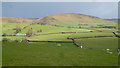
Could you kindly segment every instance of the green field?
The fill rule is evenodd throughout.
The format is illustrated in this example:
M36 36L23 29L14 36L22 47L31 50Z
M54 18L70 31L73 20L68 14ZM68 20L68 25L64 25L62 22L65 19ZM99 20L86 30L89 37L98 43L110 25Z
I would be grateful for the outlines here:
M100 50L104 49L102 50L106 49L110 49L116 51L118 47L118 38L114 37L108 37L106 38L95 38L81 39L77 39L75 40L78 45L82 45L85 47L83 48L87 48L90 49L88 48L97 49L102 49Z
M70 33L64 34L54 34L42 35L29 37L26 39L31 40L32 40L36 41L34 40L39 41L72 41L66 38L69 38L67 37L71 38L75 38L79 37L77 38L82 37L88 37L101 36L114 36L114 34L113 33L109 33L105 32L107 33L103 32L90 32L86 33L80 33L68 34Z
M25 33L31 29L32 28L33 33L36 34L44 34L51 33L64 32L83 32L96 31L100 31L111 32L115 31L116 33L117 29L113 29L101 28L95 28L97 29L89 28L83 28L85 29L78 28L74 28L60 27L45 25L41 25L35 24L31 25L28 23L3 23L2 26L3 27L2 30L3 35L4 33L7 34L14 34L15 31L14 28L19 27L23 30L20 31L20 33ZM36 32L39 30L41 30L41 32ZM72 25L75 26L72 24L76 24L74 23L70 24ZM24 29L22 28L27 27ZM69 24L71 23L67 23Z
M101 36L114 36L114 34L109 32L90 32L88 33L80 33L72 34L69 36L70 38L79 37L88 37Z
M16 31L12 29L15 29L13 28L20 27L22 29L24 27L29 25L29 23L8 23L4 22L3 24L2 22L2 33L5 34L3 33L8 34L12 34Z
M28 31L31 27L33 31L42 30L42 32L35 33L38 34L42 34L51 33L64 32L89 32L91 30L87 29L82 29L74 28L60 27L51 26L45 25L40 25L34 24L36 25L32 25L21 31L21 33L26 33L24 32Z
M51 35L44 35L34 36L26 39L30 40L43 41L72 41L66 38L70 35L72 34L53 34Z
M3 37L1 38L6 38L12 40L17 40L15 39L21 40L25 38L25 36L5 36L7 37Z
M84 24L81 22L58 22L56 23L62 26L69 27L73 27L80 28L78 27L85 28L97 27L101 27L98 25L111 26L117 26L119 24L115 23L108 23L101 21L96 20L92 21L90 24L90 22L88 23L86 22L87 25L78 25L80 24ZM93 24L93 22L94 22L94 23Z
M23 43L7 42L3 42L3 66L117 66L118 64L118 59L117 52L112 50L113 54L106 54L106 51L97 49L83 49L77 48L71 43L47 43L43 42L39 43ZM56 44L60 44L62 45L61 47L57 47ZM100 46L96 47L97 48ZM110 43L112 43L111 41ZM111 44L110 46L112 46Z

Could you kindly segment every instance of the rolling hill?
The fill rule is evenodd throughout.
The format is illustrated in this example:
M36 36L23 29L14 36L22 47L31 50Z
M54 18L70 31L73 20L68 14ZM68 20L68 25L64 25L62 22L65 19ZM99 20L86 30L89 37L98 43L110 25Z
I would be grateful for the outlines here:
M71 27L86 26L84 27L89 26L96 26L111 25L116 25L116 23L111 21L102 19L94 16L84 15L85 14L70 13L65 13L63 14L49 15L45 17L38 19L29 19L20 17L0 17L1 18L2 18L2 22L17 23L27 23L25 22L30 23L35 23L43 25L47 25L58 26L64 26Z
M36 23L44 25L47 25L60 26L75 27L80 27L80 26L84 27L95 26L96 28L96 26L111 25L115 25L115 23L111 21L105 20L97 17L80 14L72 13L66 13L62 14L50 15L36 20Z

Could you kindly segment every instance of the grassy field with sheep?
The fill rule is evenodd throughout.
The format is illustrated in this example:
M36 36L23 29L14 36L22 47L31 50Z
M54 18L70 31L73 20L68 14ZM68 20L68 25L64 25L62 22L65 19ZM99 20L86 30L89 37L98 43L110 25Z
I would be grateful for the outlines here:
M97 45L98 42L103 41L103 39L99 39L95 41L94 42L95 45L94 45L90 43L90 40L87 40L89 44L84 46L83 45L83 49L78 48L72 43L50 43L46 42L30 43L25 43L7 42L3 42L3 46L2 44L3 50L3 62L3 66L117 66L118 64L118 57L117 52L118 51L114 50L117 46L117 42L115 43L114 40L116 39L113 39L108 43L112 45L107 46L109 47L102 45ZM113 51L113 54L108 54L107 55L106 50L102 50L108 48L112 49L111 46L112 47L113 47L112 53ZM63 46L59 47L55 46L58 44L60 44ZM89 47L93 48L94 49L89 49ZM105 39L108 40L109 42L109 39ZM114 42L115 44L113 44Z

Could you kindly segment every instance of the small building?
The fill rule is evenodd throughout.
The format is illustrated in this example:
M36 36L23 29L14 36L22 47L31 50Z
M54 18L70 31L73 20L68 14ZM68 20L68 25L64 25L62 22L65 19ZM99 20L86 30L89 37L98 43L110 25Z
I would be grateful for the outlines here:
M16 36L25 36L27 34L17 33Z

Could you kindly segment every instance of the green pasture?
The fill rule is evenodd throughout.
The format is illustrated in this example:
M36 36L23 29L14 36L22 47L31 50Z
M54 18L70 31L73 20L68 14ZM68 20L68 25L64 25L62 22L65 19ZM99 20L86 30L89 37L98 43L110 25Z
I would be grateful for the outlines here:
M29 26L24 29L21 29L23 30L19 33L25 33L31 29L32 28L33 33L36 34L45 34L50 33L65 32L82 32L97 31L99 30L104 31L109 31L110 32L117 31L117 29L113 29L103 28L98 29L100 28L93 29L89 28L90 29L86 28L82 29L84 28L68 28L69 26L72 27L70 26L78 27L77 24L78 26L78 22L75 23L73 22L69 23L71 22L66 23L62 23L60 24L66 25L68 26L63 27L59 27L47 25L42 25L34 24L30 25L29 23L3 23L2 26L2 33L5 34L3 33L8 34L12 34L16 31L12 29L16 28L17 25L18 27L22 28L26 26ZM96 26L100 23L95 24L97 23L90 24L89 22L88 26ZM81 27L88 27L83 25L82 25ZM36 32L40 30L41 30L41 32ZM108 26L108 23L107 24Z
M79 37L88 37L101 36L114 36L114 34L110 32L91 32L87 33L78 33L69 35L70 38Z
M92 29L90 30L98 31L109 32L114 32L118 31L118 29L114 29L104 28L94 28L96 29Z
M42 35L29 37L27 38L28 40L39 41L72 41L66 38L70 35L72 34L51 34L49 35Z
M64 32L89 32L91 30L87 29L83 29L73 28L62 27L58 27L46 25L41 25L35 24L37 25L31 25L23 30L22 29L21 33L25 33L30 29L32 28L33 32L35 32L37 33L35 34L42 34L51 33ZM36 31L38 30L42 30L42 32L38 32L38 33Z
M80 39L75 39L76 43L80 46L81 45L84 47L82 48L91 49L98 49L102 50L109 49L115 51L117 50L118 46L118 38L116 37L109 37L103 38L104 37L100 38L94 38Z
M17 40L15 39L19 40L23 40L21 39L25 38L25 36L5 36L1 38L6 38L12 40Z
M30 24L28 23L2 23L2 33L8 34L12 34L16 31L12 29L14 29L14 28L18 27L22 28Z
M3 42L3 46L2 44L3 49L3 53L2 58L3 56L3 63L2 61L3 66L118 66L118 60L117 51L113 51L112 50L113 54L107 54L106 51L102 50L92 49L83 49L77 48L71 43L47 43L43 42L37 43L23 43L7 42ZM57 47L56 44L60 44L62 45L61 47Z
M62 26L69 27L73 27L80 28L78 27L86 28L99 27L101 27L98 25L107 26L116 26L117 28L118 24L113 22L110 23L100 19L93 19L92 21L86 22L85 23L81 22L58 22L56 23ZM88 24L86 25L78 25L80 24Z
M27 37L28 40L41 41L72 41L70 39L66 39L69 37L70 38L85 37L89 37L100 36L114 36L114 34L113 33L105 32L89 32L87 33L76 33L72 34L74 33L70 34L69 33L65 34L53 34L43 35L35 36Z

